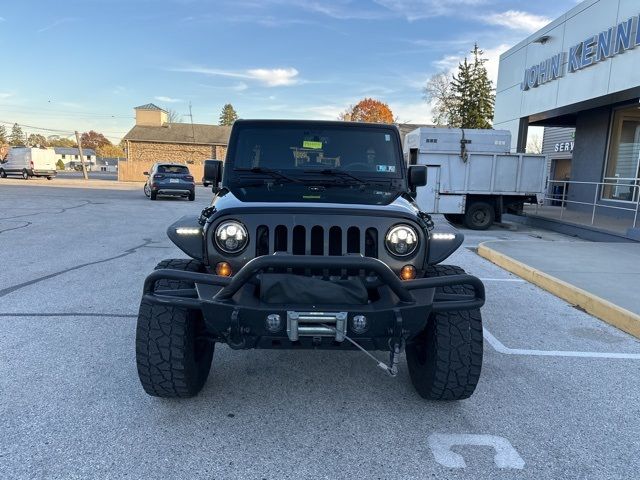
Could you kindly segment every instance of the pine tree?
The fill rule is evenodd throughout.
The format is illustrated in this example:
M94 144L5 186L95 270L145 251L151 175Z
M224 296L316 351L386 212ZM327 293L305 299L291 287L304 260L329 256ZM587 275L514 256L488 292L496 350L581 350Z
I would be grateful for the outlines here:
M24 145L25 141L24 134L20 126L16 122L12 128L11 133L9 137L9 144L13 146Z
M7 143L8 139L7 138L7 133L6 128L4 125L0 125L0 146Z
M219 125L224 126L231 126L238 118L237 113L231 104L226 104L223 108L219 118Z
M461 124L455 125L464 128L474 128L487 129L492 128L495 95L493 89L492 81L489 79L485 64L487 60L482 58L483 52L476 44L471 52L474 60L470 63L466 57L459 65L457 76L453 76L452 85L453 94L456 99L454 117L458 119Z

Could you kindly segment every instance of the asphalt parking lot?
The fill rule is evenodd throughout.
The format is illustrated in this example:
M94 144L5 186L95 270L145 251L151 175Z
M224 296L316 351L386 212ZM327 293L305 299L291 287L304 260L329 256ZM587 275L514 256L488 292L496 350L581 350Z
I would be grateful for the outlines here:
M0 478L206 478L210 479L377 478L632 479L640 472L640 342L475 255L474 249L480 241L517 238L550 241L568 238L519 226L517 230L497 227L485 233L468 232L464 246L449 261L484 279L487 290L484 366L478 390L469 400L449 403L424 402L412 388L403 360L398 378L389 378L360 352L286 351L236 351L218 345L210 377L199 397L187 400L164 400L147 396L138 383L134 354L135 319L144 277L161 259L184 256L165 236L166 226L182 215L197 213L209 200L211 193L199 186L195 202L176 200L150 202L139 188L119 190L0 184Z

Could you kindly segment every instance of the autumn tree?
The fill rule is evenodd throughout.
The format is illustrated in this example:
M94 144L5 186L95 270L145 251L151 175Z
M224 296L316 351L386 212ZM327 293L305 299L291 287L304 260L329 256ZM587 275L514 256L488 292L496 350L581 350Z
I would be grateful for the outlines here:
M51 147L75 148L77 148L76 142L72 140L67 138L53 137L49 137L48 141L48 145Z
M48 146L48 142L44 135L38 134L30 134L28 137L27 142L27 146L34 147L46 147Z
M11 132L9 136L9 144L13 146L22 145L25 143L24 134L20 126L16 122L12 128Z
M238 118L237 113L231 103L227 103L229 104L225 104L220 115L219 120L219 125L224 126L231 126Z
M96 148L96 153L98 157L107 158L124 158L125 154L123 150L120 146L116 145L109 144L107 145L100 146Z
M393 114L389 107L386 103L370 98L365 98L353 106L351 106L343 113L339 116L340 120L373 123L393 123L394 119Z
M82 147L95 150L102 146L111 145L111 142L102 134L92 130L82 134L80 140Z

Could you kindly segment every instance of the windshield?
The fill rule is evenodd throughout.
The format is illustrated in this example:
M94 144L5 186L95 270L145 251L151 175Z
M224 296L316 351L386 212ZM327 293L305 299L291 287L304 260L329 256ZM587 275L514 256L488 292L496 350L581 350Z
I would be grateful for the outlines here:
M275 126L246 127L239 131L233 162L235 170L251 169L276 170L298 177L328 170L351 173L359 177L371 175L384 178L398 178L402 175L397 137L391 129L367 128L331 126L316 128L305 126Z

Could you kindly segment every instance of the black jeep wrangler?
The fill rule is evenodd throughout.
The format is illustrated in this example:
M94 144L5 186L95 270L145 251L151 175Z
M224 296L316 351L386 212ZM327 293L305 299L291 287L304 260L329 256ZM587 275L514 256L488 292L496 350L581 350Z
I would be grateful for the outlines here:
M139 378L147 394L163 397L190 397L200 392L210 371L215 343L225 343L232 348L361 350L389 374L396 376L399 356L405 350L411 381L422 398L456 400L471 396L481 375L483 337L480 310L485 298L483 283L456 266L438 265L460 246L464 237L450 226L436 227L428 214L419 210L414 202L415 188L426 184L426 166L405 166L399 132L394 126L343 122L242 120L234 123L223 172L222 162L206 161L205 180L215 187L213 201L199 216L184 217L168 228L168 237L191 258L162 261L146 279L137 324L136 349ZM369 353L375 350L390 351L388 364Z

